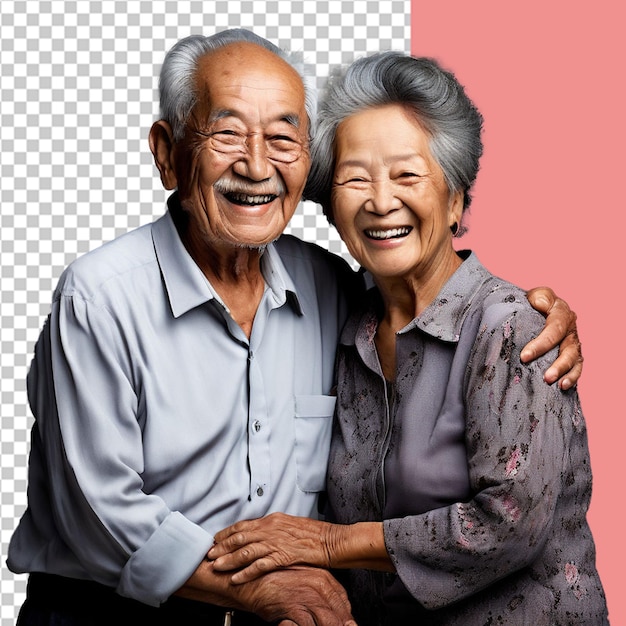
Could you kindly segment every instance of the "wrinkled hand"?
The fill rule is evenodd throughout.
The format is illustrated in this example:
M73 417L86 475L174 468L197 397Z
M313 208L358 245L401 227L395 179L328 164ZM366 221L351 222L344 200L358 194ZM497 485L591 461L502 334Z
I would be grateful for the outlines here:
M175 595L197 601L249 612L254 614L271 623L295 624L297 626L356 626L351 614L351 609L345 590L329 572L323 569L299 567L269 573L256 580L244 584L236 585L232 583L230 573L216 572L211 561L203 560L182 587L176 591Z
M528 300L532 306L546 317L546 326L540 334L523 348L520 359L524 362L529 362L544 354L554 347L559 346L559 356L544 374L544 380L549 383L559 380L559 387L564 390L573 387L581 376L583 363L581 344L578 337L576 323L576 315L565 301L557 297L549 287L540 287L530 290L527 294Z
M208 553L208 559L214 559L213 564L215 571L227 571L243 568L232 576L232 583L239 584L253 580L268 572L294 565L305 564L326 568L331 568L329 548L332 525L325 522L278 513L274 513L263 518L238 522L215 535L215 544Z
M239 586L242 596L242 602L248 610L269 622L279 622L284 626L294 624L298 626L357 626L351 614L351 607L344 589L328 571L314 568L290 568L285 570L270 573L248 584Z

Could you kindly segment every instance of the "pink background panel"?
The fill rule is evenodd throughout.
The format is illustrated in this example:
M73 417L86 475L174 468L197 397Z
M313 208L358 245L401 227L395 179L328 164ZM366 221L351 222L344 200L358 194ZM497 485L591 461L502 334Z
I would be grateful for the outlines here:
M621 250L626 232L626 130L624 18L620 3L601 0L592 3L530 0L525 2L426 2L412 1L411 53L435 58L456 74L485 117L485 151L468 220L469 233L459 241L459 247L474 249L489 270L524 287L548 284L576 310L585 359L584 375L579 387L589 432L594 488L589 518L597 545L597 563L606 591L612 625L626 624L626 596L623 589L624 535L624 468L626 464L626 411L624 407L625 311L625 263Z

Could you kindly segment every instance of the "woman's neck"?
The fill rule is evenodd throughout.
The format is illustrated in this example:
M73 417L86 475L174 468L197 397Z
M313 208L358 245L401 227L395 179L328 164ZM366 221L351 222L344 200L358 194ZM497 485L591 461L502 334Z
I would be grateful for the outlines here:
M379 322L375 338L375 343L384 377L389 381L394 381L396 377L396 334L422 313L435 298L443 286L461 264L463 260L454 251L443 260L437 263L432 263L425 271L415 272L410 275L399 277L373 277L381 295L384 307L383 314Z

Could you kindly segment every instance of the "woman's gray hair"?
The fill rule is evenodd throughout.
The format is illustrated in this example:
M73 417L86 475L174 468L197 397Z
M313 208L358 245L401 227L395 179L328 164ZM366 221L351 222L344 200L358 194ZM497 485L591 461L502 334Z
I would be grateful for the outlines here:
M390 51L359 59L347 68L330 77L325 98L318 111L318 124L312 146L312 167L304 194L306 199L320 203L329 221L333 221L330 197L334 165L334 141L339 123L362 110L392 104L400 104L415 114L417 120L430 136L430 147L432 154L443 171L447 185L451 193L462 191L464 195L464 211L472 201L469 192L476 178L483 149L481 138L482 116L452 73L445 71L433 59L412 57L399 52Z
M309 136L315 123L316 101L316 94L307 83L304 70L304 63L301 55L286 52L265 39L248 30L237 28L223 31L210 36L192 35L179 40L167 53L162 66L159 79L160 113L161 118L169 123L172 128L174 140L178 141L183 138L187 121L197 101L195 77L199 61L205 54L236 42L249 42L260 46L277 55L297 71L305 87L305 107L309 120Z

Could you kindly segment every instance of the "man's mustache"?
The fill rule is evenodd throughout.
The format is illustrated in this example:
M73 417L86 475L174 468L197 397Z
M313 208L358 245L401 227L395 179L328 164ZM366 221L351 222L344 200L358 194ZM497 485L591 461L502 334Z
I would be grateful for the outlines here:
M234 179L228 176L219 179L213 185L215 190L223 195L230 194L242 194L250 196L269 195L279 196L284 193L284 186L279 178L275 177L258 183L252 183L248 181Z

